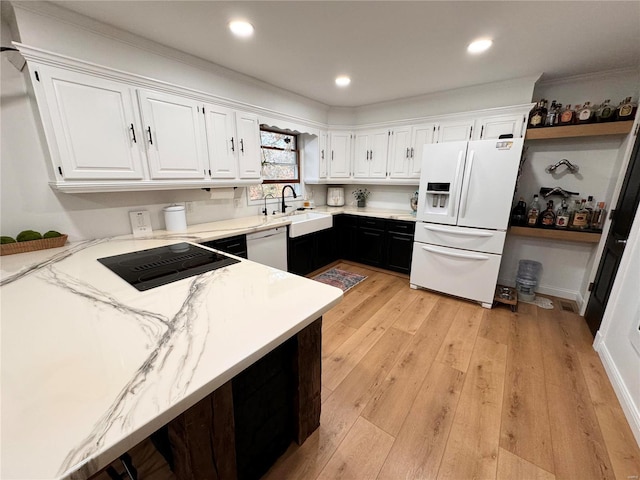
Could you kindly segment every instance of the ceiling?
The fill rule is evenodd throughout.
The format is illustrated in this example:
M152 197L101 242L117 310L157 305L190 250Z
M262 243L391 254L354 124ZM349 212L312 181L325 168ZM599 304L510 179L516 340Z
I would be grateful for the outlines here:
M636 1L412 1L125 1L57 1L53 3L119 28L331 106L353 107L485 83L542 74L545 80L640 65L640 2ZM255 26L255 34L251 39L239 40L230 34L226 24L234 18L244 18ZM495 46L484 54L473 56L465 51L469 42L479 37L492 37ZM333 81L338 74L348 74L352 80L350 87L340 89Z

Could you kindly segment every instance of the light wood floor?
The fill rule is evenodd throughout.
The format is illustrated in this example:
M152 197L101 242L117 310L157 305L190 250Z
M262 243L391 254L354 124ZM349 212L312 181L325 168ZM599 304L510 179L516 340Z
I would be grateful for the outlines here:
M592 348L592 338L583 318L554 304L553 311L520 302L517 314L504 305L488 310L475 304L411 288L407 278L341 261L338 268L367 275L367 279L346 293L342 302L323 316L323 366L321 427L301 446L292 445L265 476L268 480L299 479L541 479L638 479L640 474L640 452L596 352Z

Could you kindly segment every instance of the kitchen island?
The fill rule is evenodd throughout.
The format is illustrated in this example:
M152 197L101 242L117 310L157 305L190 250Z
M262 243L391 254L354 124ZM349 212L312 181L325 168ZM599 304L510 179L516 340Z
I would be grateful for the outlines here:
M180 242L179 235L134 240L131 236L75 243L61 248L2 257L0 284L1 307L2 429L1 478L87 478L159 429L203 402L228 399L229 381L291 338L300 343L319 333L321 315L339 302L343 294L339 289L245 260L229 266L140 293L97 261L96 259ZM319 378L314 379L317 385L298 386L309 399L315 395L309 388L317 390L317 413L319 417ZM304 345L294 355L305 356ZM300 432L315 426L298 426Z

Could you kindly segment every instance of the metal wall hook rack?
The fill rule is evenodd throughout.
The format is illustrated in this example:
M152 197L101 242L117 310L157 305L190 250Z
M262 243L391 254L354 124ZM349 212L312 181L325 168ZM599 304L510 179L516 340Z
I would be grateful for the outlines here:
M572 173L577 173L579 169L580 168L576 165L572 164L569 160L565 159L562 159L559 161L554 165L550 165L545 169L546 173L555 173L558 167L562 166L563 165L567 166L569 172Z
M548 198L550 196L555 195L559 195L565 198L569 198L570 196L579 195L579 192L573 192L567 191L559 187L552 187L554 188L546 187L540 187L540 193L544 198Z

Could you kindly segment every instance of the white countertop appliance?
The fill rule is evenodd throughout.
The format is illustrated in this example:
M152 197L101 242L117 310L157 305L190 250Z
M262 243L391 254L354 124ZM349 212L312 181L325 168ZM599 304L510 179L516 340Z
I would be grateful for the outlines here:
M412 288L421 287L477 301L487 308L491 307L493 299L523 145L523 138L513 139L485 140L466 142L449 142L424 146L410 281Z

